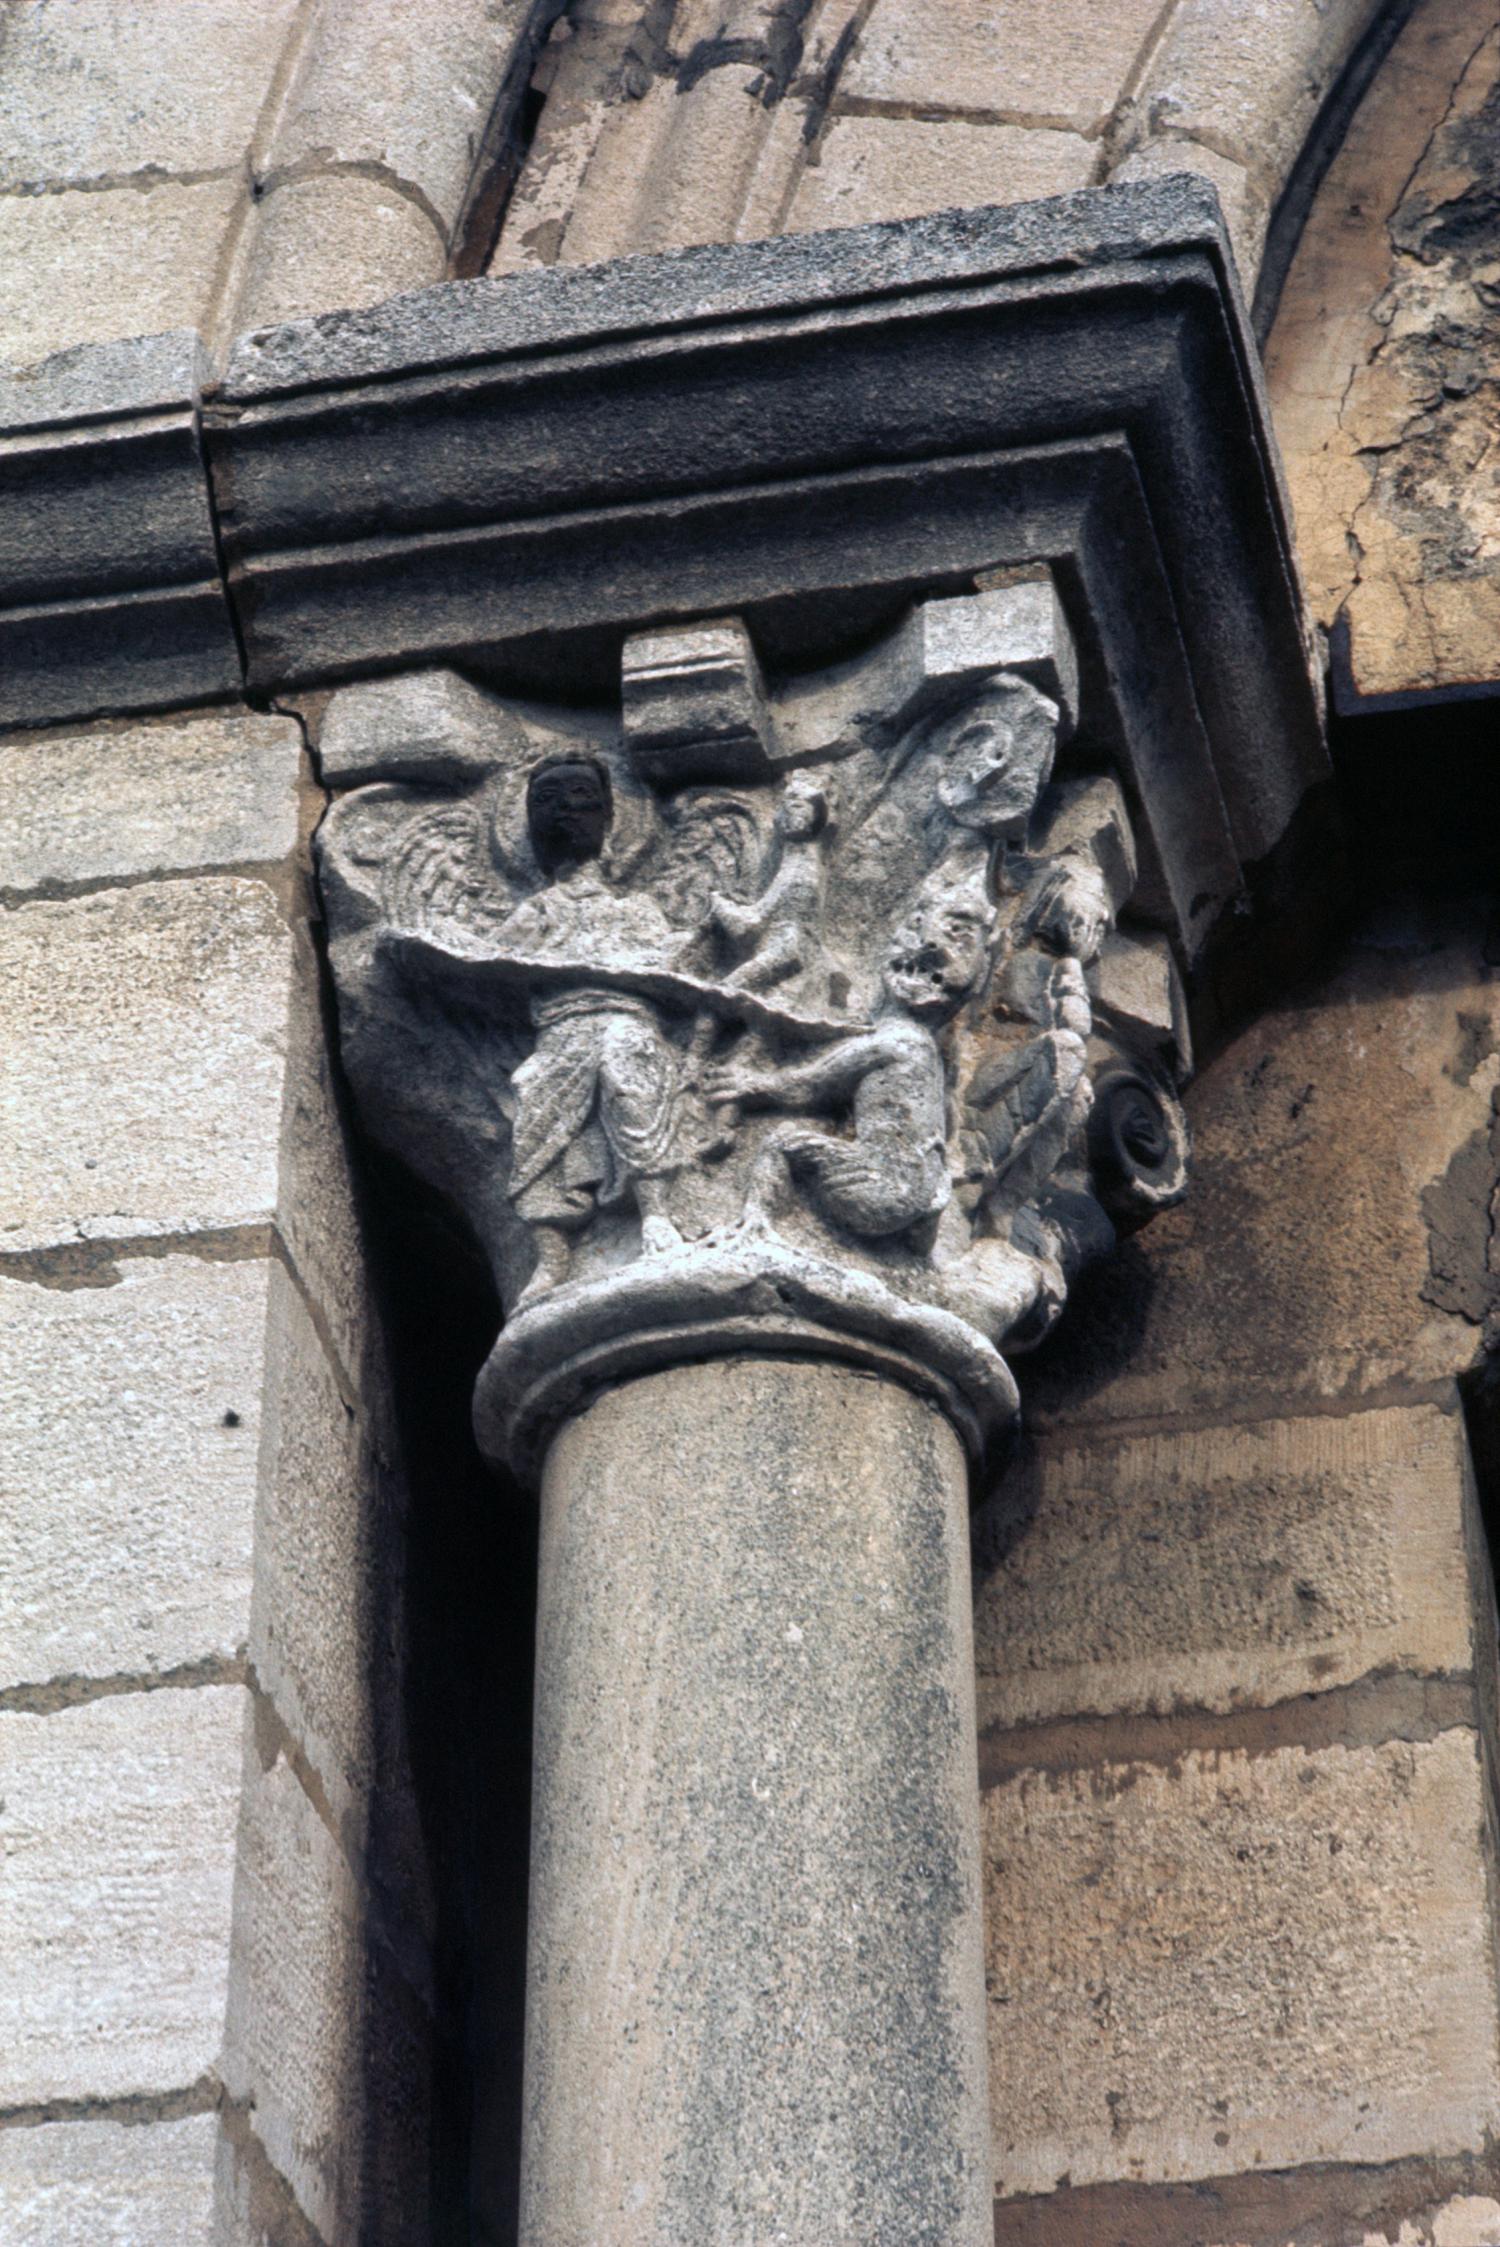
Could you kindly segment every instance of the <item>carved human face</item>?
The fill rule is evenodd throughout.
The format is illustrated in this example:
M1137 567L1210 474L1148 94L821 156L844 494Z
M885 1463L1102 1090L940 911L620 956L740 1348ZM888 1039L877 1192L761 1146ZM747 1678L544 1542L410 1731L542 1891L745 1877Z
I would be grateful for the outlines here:
M530 776L527 792L527 818L533 849L543 870L551 874L563 865L584 863L598 857L609 827L612 807L608 778L602 767L588 759L558 759L540 766Z
M895 935L884 975L885 989L908 1013L925 1022L946 1021L978 986L986 967L993 910L973 896L961 894L927 901L911 915Z
M1023 829L1050 774L1054 751L1056 714L1053 704L1024 682L1017 681L979 695L937 729L931 740L931 751L938 761L937 797L955 823L993 837L1016 837Z
M788 840L804 840L816 835L824 824L827 812L827 797L813 776L806 774L793 774L786 783L780 809L780 820L783 833Z

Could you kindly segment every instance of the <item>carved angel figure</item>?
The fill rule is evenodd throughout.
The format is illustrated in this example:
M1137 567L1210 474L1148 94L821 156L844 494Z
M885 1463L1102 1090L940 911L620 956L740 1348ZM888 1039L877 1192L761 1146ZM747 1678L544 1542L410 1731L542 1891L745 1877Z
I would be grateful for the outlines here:
M703 1149L678 1051L666 1037L650 1004L628 992L590 982L589 969L603 959L645 967L671 967L695 939L670 926L659 905L647 894L622 895L603 880L597 866L611 820L611 793L607 772L591 759L559 759L535 767L527 787L527 817L532 847L549 885L514 909L497 934L507 951L578 975L531 997L537 1044L511 1080L517 1097L508 1191L518 1216L529 1225L539 1261L519 1301L531 1300L567 1276L570 1233L590 1220L596 1208L633 1195L641 1215L643 1248L649 1253L671 1249L681 1241L666 1204L666 1181Z

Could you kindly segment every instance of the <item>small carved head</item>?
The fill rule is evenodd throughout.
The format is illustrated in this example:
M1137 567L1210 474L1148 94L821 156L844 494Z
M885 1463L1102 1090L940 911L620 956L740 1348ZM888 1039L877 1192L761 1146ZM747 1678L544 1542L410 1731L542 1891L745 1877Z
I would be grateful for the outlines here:
M1050 775L1055 750L1058 707L1028 682L1017 677L1001 677L933 730L928 746L938 765L937 798L954 823L992 837L1019 838Z
M886 991L909 1015L934 1025L950 1019L969 996L980 987L988 967L996 910L979 882L946 889L929 888L894 935L883 978Z
M830 810L827 792L811 772L793 772L785 784L778 815L782 833L789 842L810 839L824 830L829 824Z
M604 767L589 757L555 757L538 764L528 777L526 805L528 830L537 862L549 876L562 868L598 858L611 824L613 806L610 779Z

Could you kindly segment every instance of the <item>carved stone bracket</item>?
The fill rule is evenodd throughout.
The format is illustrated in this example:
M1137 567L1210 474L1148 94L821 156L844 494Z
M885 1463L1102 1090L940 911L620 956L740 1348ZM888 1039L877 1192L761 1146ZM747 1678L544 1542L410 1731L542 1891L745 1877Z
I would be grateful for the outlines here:
M555 1426L600 1384L684 1358L751 1349L831 1355L887 1373L939 1400L980 1467L1016 1408L1006 1357L1047 1333L1079 1268L1186 1186L1187 1138L1175 1092L1190 1059L1176 972L1164 937L1122 925L1138 876L1132 827L1115 778L1068 754L1079 698L1073 642L1048 577L917 604L880 642L844 664L767 688L746 626L733 616L627 639L618 720L505 702L441 672L345 690L324 718L326 765L371 779L335 804L319 839L346 1064L374 1133L462 1211L489 1258L507 1316L476 1393L476 1427L489 1454L531 1475Z

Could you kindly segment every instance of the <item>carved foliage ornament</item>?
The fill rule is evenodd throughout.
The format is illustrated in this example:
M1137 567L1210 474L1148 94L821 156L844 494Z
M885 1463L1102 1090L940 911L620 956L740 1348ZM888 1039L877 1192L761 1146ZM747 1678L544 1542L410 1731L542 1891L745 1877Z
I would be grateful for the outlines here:
M734 619L627 642L620 722L500 703L450 678L445 749L402 727L422 682L347 690L329 721L355 733L377 708L385 745L364 767L409 775L354 788L330 812L319 841L346 1064L372 1131L465 1214L491 1263L507 1318L475 1400L485 1448L524 1470L560 1416L597 1382L676 1357L744 1347L831 1350L936 1393L980 1456L1015 1408L1004 1353L1034 1345L1053 1323L1078 1268L1185 1186L1186 1134L1172 1085L1186 1058L1165 945L1116 932L1136 876L1127 810L1112 778L1056 773L1074 697L1070 650L1047 583L924 605L871 654L767 697L747 635Z

